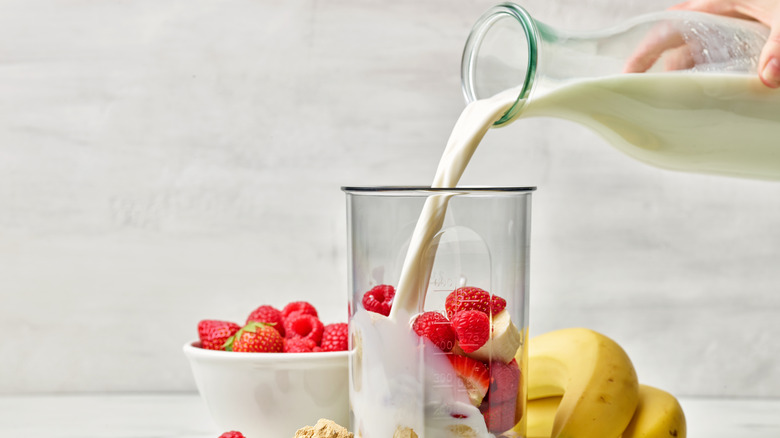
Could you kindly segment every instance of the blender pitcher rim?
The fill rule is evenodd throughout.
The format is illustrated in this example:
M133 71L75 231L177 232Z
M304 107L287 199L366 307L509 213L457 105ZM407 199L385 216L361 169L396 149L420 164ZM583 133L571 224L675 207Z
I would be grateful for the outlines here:
M342 186L341 190L347 193L364 193L387 192L519 192L526 193L535 191L538 188L534 186L464 186L445 188L441 187L419 186Z

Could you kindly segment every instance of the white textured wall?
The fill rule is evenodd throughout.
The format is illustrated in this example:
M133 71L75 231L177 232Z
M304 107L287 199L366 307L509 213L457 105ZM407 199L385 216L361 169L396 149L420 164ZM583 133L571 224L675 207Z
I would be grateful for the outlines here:
M318 306L327 322L346 318L345 205L340 185L428 184L450 129L463 106L459 81L460 53L471 23L495 1L339 0L318 1L210 0L3 0L0 9L0 393L88 391L194 390L181 345L195 336L195 323L204 317L241 320L254 306L307 298ZM535 185L532 266L532 331L577 325L595 328L621 341L635 361L641 379L683 395L780 396L780 184L674 173L646 167L621 155L584 128L561 120L526 120L489 134L464 178L464 184ZM529 0L522 3L540 20L567 29L593 29L675 3L667 0Z

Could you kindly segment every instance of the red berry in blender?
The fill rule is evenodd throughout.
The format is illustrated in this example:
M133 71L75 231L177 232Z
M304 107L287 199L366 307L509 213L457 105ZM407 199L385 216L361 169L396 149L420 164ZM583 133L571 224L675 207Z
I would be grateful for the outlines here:
M369 311L381 314L385 316L389 315L393 299L395 295L395 290L393 286L389 285L377 285L363 295L362 302L364 308Z

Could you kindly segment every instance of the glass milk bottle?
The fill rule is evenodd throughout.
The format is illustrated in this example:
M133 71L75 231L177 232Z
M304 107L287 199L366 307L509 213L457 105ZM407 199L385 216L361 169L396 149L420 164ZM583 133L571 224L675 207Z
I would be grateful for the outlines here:
M492 7L475 24L467 40L462 61L462 82L465 95L469 102L510 90L518 96L516 102L495 125L500 126L517 119L537 116L562 118L588 126L619 150L642 162L666 169L764 179L780 179L780 92L762 85L757 73L759 55L768 35L768 28L755 22L694 12L668 11L642 16L606 30L586 33L563 32L538 21L517 4L506 3Z

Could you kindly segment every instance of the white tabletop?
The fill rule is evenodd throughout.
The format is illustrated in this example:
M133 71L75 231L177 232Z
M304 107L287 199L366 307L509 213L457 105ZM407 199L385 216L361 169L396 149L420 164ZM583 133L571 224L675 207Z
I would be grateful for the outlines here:
M0 437L55 438L217 438L222 432L211 421L205 406L196 394L136 394L126 395L4 396L0 397ZM683 398L681 402L686 413L689 438L780 438L780 400L755 400ZM293 438L289 437L264 437L269 438Z

